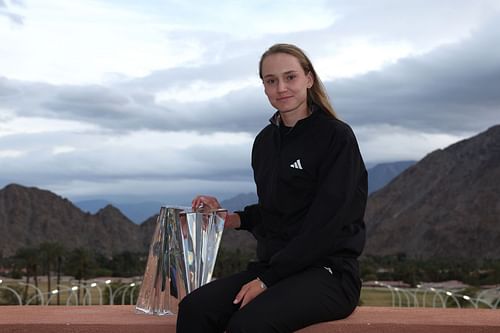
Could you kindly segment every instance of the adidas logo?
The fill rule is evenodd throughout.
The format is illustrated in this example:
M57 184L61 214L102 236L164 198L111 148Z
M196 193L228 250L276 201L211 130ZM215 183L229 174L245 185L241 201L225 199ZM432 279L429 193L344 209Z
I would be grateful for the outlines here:
M301 164L300 159L297 159L294 163L290 164L290 167L293 168L303 170L303 168Z

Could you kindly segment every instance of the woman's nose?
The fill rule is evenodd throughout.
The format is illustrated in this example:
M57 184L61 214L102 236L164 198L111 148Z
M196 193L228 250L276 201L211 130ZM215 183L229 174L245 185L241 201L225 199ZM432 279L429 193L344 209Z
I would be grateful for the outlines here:
M287 90L287 86L285 82L281 80L279 81L278 82L278 86L277 84L278 92L285 92Z

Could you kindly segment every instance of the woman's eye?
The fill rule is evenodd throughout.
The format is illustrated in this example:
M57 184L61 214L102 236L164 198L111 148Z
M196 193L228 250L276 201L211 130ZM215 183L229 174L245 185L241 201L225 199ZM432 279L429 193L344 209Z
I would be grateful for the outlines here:
M275 82L275 80L273 79L270 79L266 80L266 83L269 84L274 84Z
M288 81L290 81L294 79L295 79L296 75L288 75L287 78Z

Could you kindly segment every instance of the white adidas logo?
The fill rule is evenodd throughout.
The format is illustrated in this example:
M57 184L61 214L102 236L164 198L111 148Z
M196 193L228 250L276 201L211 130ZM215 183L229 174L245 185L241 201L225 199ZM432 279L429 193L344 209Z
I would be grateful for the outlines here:
M297 159L297 160L289 166L292 168L303 170L303 167L302 167L300 159Z

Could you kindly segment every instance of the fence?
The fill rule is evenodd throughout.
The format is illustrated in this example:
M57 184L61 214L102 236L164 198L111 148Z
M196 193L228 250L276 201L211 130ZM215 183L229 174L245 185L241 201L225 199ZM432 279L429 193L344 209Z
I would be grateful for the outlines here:
M0 304L9 305L52 305L56 304L69 306L74 305L112 305L117 304L121 305L130 304L135 304L139 288L141 282L139 281L124 283L119 280L112 281L111 279L105 280L93 280L78 282L69 280L67 284L56 285L52 290L43 292L41 288L33 284L15 280L7 281L0 280Z
M394 286L387 283L375 281L374 283L378 287L364 287L365 289L380 290L386 289L390 292L392 307L435 307L446 308L450 307L461 308L465 307L476 308L483 308L498 309L500 302L500 287L495 287L484 289L472 295L468 295L464 293L465 288L455 289L446 289L434 287L428 287L419 285L417 288L407 288Z
M124 282L119 279L113 280L107 279L105 280L69 281L63 285L57 285L50 291L44 291L36 285L17 280L4 281L0 279L0 304L9 305L53 305L57 304L69 306L76 305L118 305L135 304L141 283L140 279ZM406 307L461 308L465 307L498 309L500 305L500 286L482 290L473 295L466 295L463 289L448 289L420 286L416 288L407 288L395 286L388 283L375 281L372 287L363 287L363 293L386 291L390 292L390 306L395 307Z

